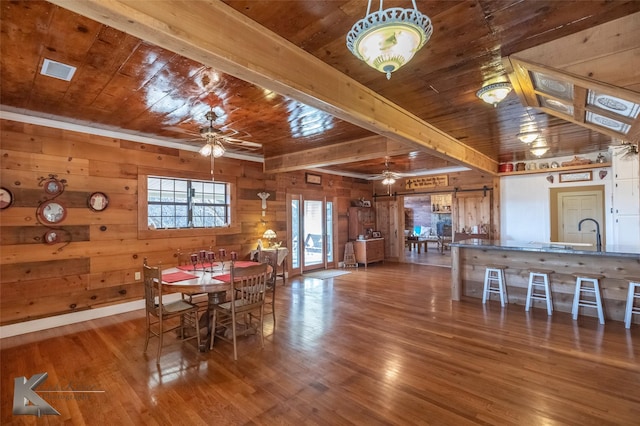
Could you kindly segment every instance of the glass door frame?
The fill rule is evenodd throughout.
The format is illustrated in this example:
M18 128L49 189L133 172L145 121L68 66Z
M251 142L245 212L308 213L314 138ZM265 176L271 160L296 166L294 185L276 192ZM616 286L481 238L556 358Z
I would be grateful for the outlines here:
M335 197L329 197L309 192L294 194L288 193L286 197L287 209L287 227L291 230L288 243L292 250L289 267L289 271L294 275L301 274L305 271L324 268L324 269L336 267L338 263L336 260L336 245L338 226L336 211L337 204ZM322 239L322 245L323 261L318 264L311 265L307 267L304 266L304 238L302 235L303 231L304 205L304 200L309 201L322 201L322 220L323 224ZM331 255L332 261L327 260L329 259L327 248L328 239L327 220L327 203L331 203L331 212L332 216L331 229ZM294 232L292 224L292 217L293 211L292 204L295 199L299 204L298 210L299 214L298 222L299 226L298 233ZM297 250L298 266L293 261L296 256L293 250ZM296 244L294 244L295 235L302 236Z

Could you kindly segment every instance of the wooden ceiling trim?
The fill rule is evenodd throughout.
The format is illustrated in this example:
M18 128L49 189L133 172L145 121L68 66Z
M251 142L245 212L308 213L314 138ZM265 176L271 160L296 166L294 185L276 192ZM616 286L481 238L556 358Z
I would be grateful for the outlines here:
M377 159L387 156L406 154L413 150L412 146L381 136L376 136L330 145L326 147L317 148L265 158L264 163L264 172L269 173L276 173L331 166L367 160Z
M579 63L574 65L561 68L565 71L577 75L584 76L628 89L638 91L632 87L640 80L640 46L635 49L615 52L610 55L597 58L591 61ZM621 67L625 69L621 73Z
M558 68L563 69L621 52L637 49L638 39L637 32L640 27L640 12L638 12L559 39L531 48L516 53L518 57L531 62L541 63ZM589 77L588 73L584 75L585 77Z
M140 38L236 77L292 98L373 132L401 141L417 145L451 161L493 174L497 173L497 162L422 120L258 24L221 2L187 2L183 1L147 2L121 0L88 2L84 0L50 0L55 4Z

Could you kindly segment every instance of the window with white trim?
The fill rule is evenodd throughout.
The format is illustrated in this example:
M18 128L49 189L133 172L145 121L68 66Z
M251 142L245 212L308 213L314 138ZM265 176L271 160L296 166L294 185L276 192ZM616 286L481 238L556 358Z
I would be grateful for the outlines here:
M230 184L222 182L150 176L147 177L147 185L148 227L154 229L206 228L227 227L230 223Z

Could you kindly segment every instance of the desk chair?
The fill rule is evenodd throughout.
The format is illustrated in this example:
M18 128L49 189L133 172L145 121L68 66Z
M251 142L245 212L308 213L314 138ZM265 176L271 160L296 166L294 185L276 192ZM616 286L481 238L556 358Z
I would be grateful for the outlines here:
M162 275L159 267L151 267L147 265L145 260L143 267L143 272L145 291L146 329L146 334L144 350L143 353L147 351L149 341L151 336L159 337L156 363L159 364L163 342L163 334L180 328L180 338L184 341L192 339L197 339L197 344L196 351L200 346L200 336L197 313L199 307L184 300L178 300L174 302L164 303L163 299L162 284ZM194 331L192 336L186 337L186 326L190 326ZM179 324L169 324L166 322L175 318L179 318Z

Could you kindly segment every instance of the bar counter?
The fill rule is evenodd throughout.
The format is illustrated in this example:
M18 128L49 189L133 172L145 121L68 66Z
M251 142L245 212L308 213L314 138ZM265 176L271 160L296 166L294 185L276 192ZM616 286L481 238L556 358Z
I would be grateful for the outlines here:
M600 274L606 277L601 282L601 290L606 320L623 321L628 287L627 277L640 277L640 246L628 247L604 247L601 252L559 244L509 241L465 240L458 243L451 243L452 275L452 300L459 301L464 297L482 299L485 267L490 264L506 265L505 274L509 303L522 305L524 312L529 275L529 268L533 267L553 270L550 279L554 310L570 313L575 289L574 272ZM581 309L580 315L596 316L596 309ZM536 308L544 308L544 302L534 300L532 306ZM490 303L496 303L493 297Z

